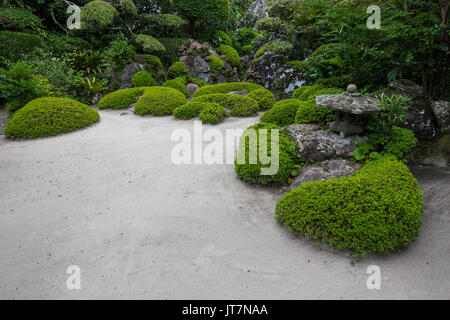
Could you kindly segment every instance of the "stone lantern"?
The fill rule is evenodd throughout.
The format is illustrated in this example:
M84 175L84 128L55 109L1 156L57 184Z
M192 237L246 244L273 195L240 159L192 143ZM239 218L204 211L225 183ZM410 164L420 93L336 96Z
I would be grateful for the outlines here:
M330 124L330 130L339 133L343 137L350 135L359 134L363 133L364 129L360 126L359 121L362 115L367 114L375 113L380 111L378 99L374 97L363 95L357 92L357 87L354 85L349 85L346 92L339 94L326 95L316 96L316 104L319 106L325 107L335 111L336 115L336 120Z

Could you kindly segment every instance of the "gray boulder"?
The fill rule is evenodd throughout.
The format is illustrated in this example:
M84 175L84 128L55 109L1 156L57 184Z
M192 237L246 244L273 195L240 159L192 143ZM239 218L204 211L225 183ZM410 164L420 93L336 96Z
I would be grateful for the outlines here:
M348 160L329 160L327 161L321 162L308 166L302 170L301 174L293 181L289 188L292 190L308 182L313 181L319 181L333 178L337 178L350 175L354 173L362 167L360 165Z
M204 58L200 55L195 56L191 55L185 55L180 58L180 61L184 63L185 64L187 68L189 73L193 76L202 80L206 82L210 82L210 74L209 76L210 69L209 65Z
M317 161L323 161L338 158L353 158L353 152L359 142L367 142L367 138L359 136L352 136L344 138L336 134L333 134L323 130L316 124L296 124L285 127L288 133L297 144L300 156L305 159Z
M242 89L244 90L237 91L233 91L226 93L229 94L240 95L244 96L248 95L248 90L246 89Z
M431 103L431 107L433 111L440 129L446 131L450 131L450 102L448 101L432 101Z
M238 27L239 28L248 27L253 28L258 20L259 20L268 16L266 12L266 0L255 0L250 6L245 17L239 22Z
M186 88L191 97L193 96L195 92L199 89L199 86L193 83L188 83L190 84L187 84Z
M141 64L134 62L125 66L121 72L119 73L120 89L130 88L132 87L132 83L131 81L133 76L138 72L144 70L144 66Z
M411 81L404 79L392 81L389 85L385 93L387 96L394 95L402 95L412 99L409 103L409 108L406 113L405 117L406 123L404 124L399 124L399 126L412 130L418 139L431 139L437 135L436 120L431 105L426 96L424 88Z

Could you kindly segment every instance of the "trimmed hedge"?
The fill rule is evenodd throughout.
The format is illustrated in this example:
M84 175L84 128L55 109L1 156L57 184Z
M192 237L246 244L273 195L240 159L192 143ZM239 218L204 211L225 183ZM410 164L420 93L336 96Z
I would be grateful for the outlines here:
M320 85L314 84L316 85L308 86L303 86L298 88L294 91L292 95L292 99L307 100L309 100L315 98L314 94L320 90L324 89L324 87Z
M143 52L148 53L162 53L166 50L163 44L162 44L156 39L150 36L141 34L135 38L135 42L140 46L142 47Z
M189 99L190 95L187 90L185 80L183 77L180 77L170 80L167 81L162 84L163 87L169 87L177 90L183 94L187 99L188 97Z
M247 96L248 97L254 100L258 103L259 110L263 110L272 108L276 101L274 94L270 91L266 89L258 89L249 93Z
M230 64L231 66L236 67L239 69L243 68L242 67L240 61L239 53L232 47L228 45L221 45L217 50L220 54L224 55L224 60Z
M409 129L394 126L386 132L380 132L374 133L369 135L369 141L373 144L381 146L383 150L383 152L394 155L399 159L403 159L416 145L418 142L413 131Z
M260 121L263 122L275 124L280 126L284 126L289 125L295 123L295 119L296 115L298 109L302 103L302 101L295 99L285 99L287 100L282 100L276 103L272 108L267 111L260 117Z
M169 79L172 79L186 75L188 72L186 65L182 62L174 62L168 70L167 75Z
M295 116L295 123L298 124L311 123L315 123L323 125L327 125L328 124L336 119L334 112L330 109L316 105L315 100L309 100L307 101L300 101L300 103Z
M51 136L83 128L99 121L100 118L98 112L86 105L71 99L65 98L46 97L35 99L13 114L4 130L4 134L9 138L34 138L46 136Z
M187 103L187 100L183 94L176 90L172 88L166 87L160 87L157 86L145 88L143 96L136 103L134 108L134 112L139 115L151 114L155 116L171 115L174 109Z
M119 16L119 12L115 9L113 5L105 1L99 0L95 0L86 4L83 8L81 12L81 25L82 29L104 29L112 25Z
M376 252L384 254L397 250L408 245L418 235L423 211L422 191L418 188L417 182L407 167L393 157L385 157L369 163L362 169L352 176L320 181L309 182L286 194L278 203L276 207L276 216L278 220L307 239L324 242L338 249L349 249L358 253Z
M2 29L15 30L20 31L26 29L38 30L43 27L42 24L41 19L32 13L31 10L19 8L11 7L0 8L0 26Z
M101 99L98 104L99 109L113 108L114 109L122 109L127 108L136 101L139 96L144 92L144 88L127 88L129 89L124 89L113 92L108 94Z
M245 96L238 95L224 94L210 94L208 95L204 95L195 98L190 101L199 102L205 102L214 103L218 104L227 109L231 111L231 115L236 116L248 116L255 115L258 111L258 105L256 101L252 99Z
M195 92L194 97L197 97L202 95L220 93L226 94L226 93L234 91L246 90L249 92L259 89L264 89L264 87L258 84L247 82L232 82L228 83L224 83L205 86L199 89Z
M273 124L263 123L259 123L248 128L241 137L239 145L238 156L235 162L235 170L238 176L249 183L254 183L267 184L273 182L283 184L287 184L291 176L294 176L298 174L299 162L299 157L296 151L296 144L289 139L281 130L279 126ZM259 145L260 141L259 136L259 131L262 129L267 130L267 150L266 154L270 157L271 153L271 130L279 130L279 167L277 173L273 175L261 175L261 168L266 167L270 167L270 164L262 164L260 160ZM257 140L245 138L249 132L249 130L255 130ZM250 151L255 149L256 155L256 163L252 164L250 160ZM245 156L245 163L238 163L238 159L241 154Z
M212 103L191 101L179 107L175 108L173 112L173 116L178 119L182 119L187 120L197 117L200 113L202 109L206 107L212 105L210 104Z
M212 55L208 57L210 57L210 61L209 59L208 64L212 73L216 74L216 75L220 73L221 71L225 66L224 62L218 57L214 55Z
M217 104L211 103L210 103L202 109L199 115L199 119L204 123L217 124L225 120L229 115L225 108Z
M140 71L135 74L132 78L132 83L134 87L157 86L157 82L155 81L150 73L144 70L145 71Z

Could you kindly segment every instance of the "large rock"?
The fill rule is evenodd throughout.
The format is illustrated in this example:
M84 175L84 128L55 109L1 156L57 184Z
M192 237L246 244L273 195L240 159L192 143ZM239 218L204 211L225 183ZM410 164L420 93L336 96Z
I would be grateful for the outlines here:
M120 89L131 88L132 86L132 77L138 72L144 70L144 66L141 64L134 62L125 66L121 72L119 73Z
M187 84L186 88L191 97L193 96L195 92L199 89L199 86L198 85L193 83L188 83L190 84Z
M289 188L292 190L308 182L313 181L317 181L340 177L347 176L354 173L362 167L360 165L348 160L329 160L327 161L321 162L308 166L302 170L301 174L293 181Z
M299 153L302 158L310 160L319 161L340 158L353 158L353 152L359 142L367 142L367 138L359 136L352 136L344 138L336 134L332 134L326 131L320 129L319 125L313 124L297 124L286 127L287 132L297 144Z
M210 69L209 65L204 58L200 55L185 55L180 58L180 61L184 63L185 64L187 68L189 73L193 76L202 80L206 82L210 82L210 74L209 76Z
M413 99L408 103L409 107L405 116L406 124L399 124L399 126L412 130L418 139L430 139L436 136L437 132L436 124L436 120L430 103L426 97L425 89L411 81L404 79L392 81L389 85L385 93L387 96L394 95L402 95Z
M432 101L431 103L431 107L433 111L437 121L438 125L441 130L441 131L445 131L450 132L450 102L448 101Z
M252 28L254 27L257 21L268 16L266 9L267 5L266 4L266 0L255 0L250 6L245 17L239 22L238 27L239 28L249 27Z
M370 96L367 96L357 93L342 92L344 93L339 94L321 95L316 97L316 104L320 106L328 108L332 110L347 113L360 115L365 114L379 112L380 110L378 103L378 99Z

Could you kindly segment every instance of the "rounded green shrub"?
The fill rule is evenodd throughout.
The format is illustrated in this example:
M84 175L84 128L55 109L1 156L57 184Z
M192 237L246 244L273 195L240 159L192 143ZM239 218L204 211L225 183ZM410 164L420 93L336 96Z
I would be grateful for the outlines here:
M234 91L246 90L249 92L259 89L264 89L264 87L258 84L247 82L232 82L230 83L225 83L210 85L205 86L197 90L194 95L196 97L203 95L210 94L223 93L223 94Z
M221 30L219 30L215 32L214 38L213 40L214 44L219 46L223 44L225 45L232 46L233 44L231 39L229 35L223 31Z
M282 34L286 32L286 24L278 17L267 17L257 21L255 28L259 31L265 31L269 33Z
M134 0L121 0L120 3L121 11L126 14L132 16L136 16L138 12L136 6L133 1Z
M156 39L150 36L141 34L135 38L135 42L140 46L142 47L143 52L148 53L162 53L166 50L163 44L162 44Z
M172 79L186 75L188 72L186 65L182 62L175 62L175 63L171 65L171 66L168 70L167 75L169 79Z
M174 8L177 14L189 21L192 30L196 25L201 28L215 30L225 26L230 16L230 0L174 0L173 2Z
M276 101L274 94L270 91L266 89L258 89L249 93L247 96L248 97L254 100L258 103L259 110L263 110L272 108Z
M165 87L169 87L177 90L183 94L187 99L188 97L189 99L190 95L187 90L185 80L183 77L180 77L164 82L162 86Z
M0 8L0 25L1 29L11 30L15 30L19 31L27 29L36 30L42 28L42 23L40 19L29 10L20 8L9 7Z
M211 103L210 103L202 109L199 115L199 119L204 123L217 124L223 121L229 116L227 110L226 112L225 108L217 104Z
M217 50L220 54L224 55L224 60L230 64L231 66L236 67L241 70L241 66L239 54L234 48L228 45L221 45Z
M326 78L343 75L349 73L349 66L356 60L357 51L355 48L343 43L329 43L321 46L311 54L308 60L308 66L309 72L312 78Z
M163 65L161 61L158 57L154 55L146 54L144 57L148 65L151 70L158 71L163 68Z
M95 0L86 4L83 8L81 12L81 25L82 29L104 29L110 26L114 23L116 19L119 15L118 11L115 9L113 5L105 1L99 0Z
M34 138L55 135L83 128L99 121L100 118L98 112L88 106L71 99L65 98L46 97L35 99L13 114L4 130L4 134L9 138Z
M114 109L121 109L128 108L131 104L135 103L137 99L143 92L144 88L127 88L129 89L124 89L112 92L108 94L101 99L98 104L99 109L113 108Z
M260 117L260 121L263 122L275 124L280 126L284 126L289 125L295 123L295 119L297 111L301 104L301 101L294 99L285 99L287 100L282 100L276 103L271 109L267 111Z
M308 86L303 86L295 90L292 95L292 99L307 100L309 100L315 97L314 94L320 90L324 89L324 87L320 85L314 84L316 85Z
M379 132L373 133L369 135L369 140L372 144L381 146L384 153L395 155L399 159L403 159L416 145L418 141L415 136L413 131L409 129L394 126L390 129Z
M288 65L292 67L294 69L298 71L302 71L307 70L308 66L307 62L306 61L294 60L295 61L290 61L285 64Z
M201 102L191 101L179 107L175 108L173 112L173 116L178 119L182 119L187 120L197 117L200 113L202 109L206 107L211 105L211 103L205 102Z
M239 142L238 155L235 161L235 170L238 176L249 183L255 183L266 184L274 182L282 184L287 184L291 176L297 175L299 166L299 157L296 151L296 145L282 132L280 127L273 124L263 123L259 123L248 128L241 137ZM272 175L263 175L260 168L267 168L274 164L261 161L260 148L260 130L266 130L267 136L267 151L262 149L262 153L267 155L270 160L272 153L272 130L277 130L279 134L278 145L278 169L276 173Z
M195 98L190 101L215 103L231 111L231 115L236 116L250 116L255 115L258 111L258 105L256 101L252 99L245 96L228 94L211 94L207 95L203 95Z
M160 87L157 86L145 88L144 92L142 96L136 103L134 108L134 112L139 115L150 114L156 116L171 115L174 109L187 103L187 99L184 95L175 89L168 87Z
M224 62L218 57L214 55L212 55L211 54L210 59L208 62L211 72L218 75L225 66Z
M423 209L422 193L417 184L416 180L406 166L392 157L384 157L367 164L363 169L351 176L321 181L309 182L286 194L278 203L276 209L276 216L278 220L307 239L324 242L338 249L349 249L363 255L368 252L388 253L406 246L418 235Z
M157 84L150 73L144 70L136 73L132 78L132 83L134 87L135 87L156 86Z
M278 55L285 56L290 56L290 55L292 51L293 47L292 43L285 41L273 41L263 45L255 54L255 58L257 58L261 56L266 52L272 52Z
M314 100L308 100L306 101L300 101L299 106L296 113L295 119L295 123L299 124L310 123L317 123L323 125L328 124L336 119L334 112L330 109L323 107L317 105Z

